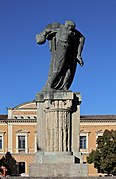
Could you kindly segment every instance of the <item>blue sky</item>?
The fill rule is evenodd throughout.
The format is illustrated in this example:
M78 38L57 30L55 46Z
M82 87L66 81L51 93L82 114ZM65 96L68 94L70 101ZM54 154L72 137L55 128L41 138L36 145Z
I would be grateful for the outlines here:
M81 114L116 114L116 48L116 0L56 0L58 1L50 0L0 0L0 72L0 81L1 85L0 90L0 114L7 114L6 108L13 107L24 102L29 101L34 99L37 92L41 91L47 79L50 61L50 54L47 43L41 46L37 45L35 39L36 34L41 32L45 27L48 24L55 21L57 22L64 23L66 19L75 21L78 30L84 35L86 39L82 55L85 63L83 67L78 66L77 69L74 80L70 89L74 92L80 92L82 96L81 110Z

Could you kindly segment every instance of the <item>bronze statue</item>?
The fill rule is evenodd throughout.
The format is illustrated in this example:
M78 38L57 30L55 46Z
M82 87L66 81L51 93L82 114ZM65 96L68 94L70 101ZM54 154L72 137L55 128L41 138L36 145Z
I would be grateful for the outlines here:
M47 26L44 31L39 34L36 35L36 40L38 44L42 44L46 42L46 38L49 42L49 46L51 53L51 61L50 68L48 76L48 79L45 86L42 90L42 91L61 90L68 90L70 87L73 80L76 69L77 63L78 62L82 67L84 63L82 59L81 54L83 47L85 39L83 35L77 30L75 29L76 25L73 21L67 20L64 25L57 22L47 25Z

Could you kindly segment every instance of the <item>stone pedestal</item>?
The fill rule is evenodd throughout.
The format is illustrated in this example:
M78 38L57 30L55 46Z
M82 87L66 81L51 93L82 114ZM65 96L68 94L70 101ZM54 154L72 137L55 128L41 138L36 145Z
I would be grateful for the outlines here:
M36 164L30 166L30 176L39 177L54 177L63 176L63 177L67 176L71 177L82 176L87 176L87 166L82 163L81 155L79 152L79 143L80 121L80 109L81 97L79 93L73 93L70 91L54 91L47 93L38 93L36 97L37 107L37 144L38 150L36 154Z

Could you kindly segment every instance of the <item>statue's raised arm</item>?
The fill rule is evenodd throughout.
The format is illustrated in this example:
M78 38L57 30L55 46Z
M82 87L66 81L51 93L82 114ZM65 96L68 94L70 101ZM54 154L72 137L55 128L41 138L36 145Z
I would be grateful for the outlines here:
M75 28L76 26L74 22L72 21L67 20L64 25L57 22L47 25L47 26L44 31L37 35L36 36L36 40L38 44L42 44L46 42L47 39L49 42L49 46L51 53L51 62L48 77L48 79L45 86L42 90L42 91L46 91L48 92L54 90L68 90L70 87L72 83L74 76L77 64L77 61L82 67L84 63L82 58L81 55L82 52L85 39L83 35L77 30Z

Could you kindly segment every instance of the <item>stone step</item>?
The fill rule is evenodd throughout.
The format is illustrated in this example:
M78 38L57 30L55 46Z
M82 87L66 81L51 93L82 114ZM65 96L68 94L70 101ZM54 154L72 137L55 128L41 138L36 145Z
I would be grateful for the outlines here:
M48 164L46 163L54 164L52 163L56 164L54 163L59 164L57 163L61 164L65 163L70 164L72 163L73 165L74 161L74 156L72 155L44 155L42 158L42 163Z
M88 174L87 165L85 164L35 164L31 166L30 167L29 173L30 172L29 176L38 177L72 177L87 176Z

